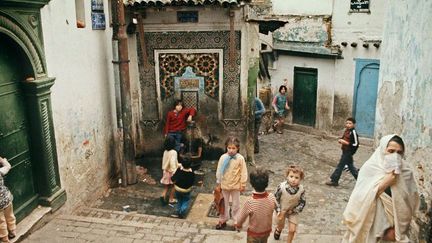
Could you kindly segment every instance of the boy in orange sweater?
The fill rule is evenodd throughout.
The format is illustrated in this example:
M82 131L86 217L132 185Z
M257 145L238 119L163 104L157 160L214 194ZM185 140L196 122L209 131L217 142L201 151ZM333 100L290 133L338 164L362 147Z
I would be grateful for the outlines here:
M276 206L276 200L273 194L269 193L265 190L268 185L269 176L267 172L261 169L257 169L250 173L250 182L254 190L252 196L246 201L239 214L235 226L237 230L240 230L245 220L249 217L249 226L247 232L247 242L266 243L269 236L272 230L272 219L273 211Z

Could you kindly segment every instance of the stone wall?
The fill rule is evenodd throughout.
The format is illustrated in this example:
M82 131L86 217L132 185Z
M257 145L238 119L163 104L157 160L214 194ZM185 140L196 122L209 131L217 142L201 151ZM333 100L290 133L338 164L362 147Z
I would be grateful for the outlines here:
M432 2L426 0L412 1L388 1L388 10L384 33L377 113L376 122L376 141L385 134L398 133L402 135L406 145L406 161L410 162L414 170L421 196L420 211L416 219L420 229L414 228L414 235L418 234L418 238L413 242L431 242L431 236L432 166L430 156L432 152L432 110L430 106L432 102L432 68L432 60L429 55L432 51L432 30L431 26L432 20Z

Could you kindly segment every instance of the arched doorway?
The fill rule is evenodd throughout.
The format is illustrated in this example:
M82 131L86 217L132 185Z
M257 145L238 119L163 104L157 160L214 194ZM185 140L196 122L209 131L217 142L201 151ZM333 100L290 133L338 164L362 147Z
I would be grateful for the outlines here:
M377 94L379 71L379 60L356 59L356 71L354 93L353 114L356 119L356 129L359 135L372 138L374 134L375 117L376 107Z
M12 193L14 197L14 208L16 216L20 220L32 211L38 205L38 196L34 173L35 166L31 154L31 140L28 115L29 116L25 101L24 94L21 84L24 79L32 74L32 67L28 59L20 47L15 41L5 34L0 33L0 45L2 50L0 54L0 156L6 157L12 166L12 168L6 176L5 182Z

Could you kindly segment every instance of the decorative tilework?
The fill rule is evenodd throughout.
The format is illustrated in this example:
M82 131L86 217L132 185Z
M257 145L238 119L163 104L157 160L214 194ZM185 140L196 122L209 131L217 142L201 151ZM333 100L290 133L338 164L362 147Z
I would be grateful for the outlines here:
M155 50L163 50L165 51L179 49L223 49L223 94L219 94L218 72L213 70L222 68L220 63L218 63L219 58L213 53L199 53L195 55L183 53L165 53L158 61L162 60L159 70L159 87L156 87L155 66L155 55L148 55L148 64L144 69L142 63L142 57L139 42L137 43L141 90L143 99L142 104L142 116L143 120L152 120L156 117L162 117L161 113L165 107L159 107L158 104L165 106L167 99L173 95L173 76L179 76L184 72L187 65L192 66L196 74L205 77L205 94L215 99L222 95L222 107L223 119L240 119L240 57L240 41L241 31L235 31L235 60L237 65L228 67L229 40L229 31L205 31L201 32L146 32L145 35L147 53L154 53ZM159 93L159 98L155 95Z
M188 66L192 67L192 71L198 75L205 77L205 94L216 99L218 98L219 76L219 53L161 53L158 58L159 58L160 67L159 71L161 94L161 99L166 99L174 94L174 78L182 75L182 74Z

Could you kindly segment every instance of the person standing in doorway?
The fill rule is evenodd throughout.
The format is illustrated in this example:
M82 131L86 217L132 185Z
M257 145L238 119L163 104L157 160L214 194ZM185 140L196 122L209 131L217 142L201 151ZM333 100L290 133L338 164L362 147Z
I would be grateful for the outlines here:
M174 109L168 112L164 129L164 137L170 136L174 138L176 142L175 150L179 153L181 148L181 143L183 136L184 131L187 125L186 121L191 122L193 117L196 113L196 109L192 107L193 108L184 108L182 100L176 100L174 104Z
M254 100L255 106L255 114L254 133L254 153L259 153L259 142L258 138L259 130L261 125L262 117L265 111L265 108L263 102L257 97L256 96Z
M287 97L286 96L287 88L284 84L279 87L279 92L274 98L272 102L272 105L274 109L275 113L275 118L276 120L273 126L273 128L278 134L282 134L283 132L283 128L285 117L287 112L290 108L288 105Z
M356 152L359 146L358 136L355 129L356 120L351 117L346 119L345 125L345 129L344 133L342 137L338 139L338 143L341 144L342 154L341 158L336 168L330 177L331 180L324 183L329 186L339 186L338 182L341 176L343 170L346 165L356 180L359 173L357 169L354 165L353 156Z

